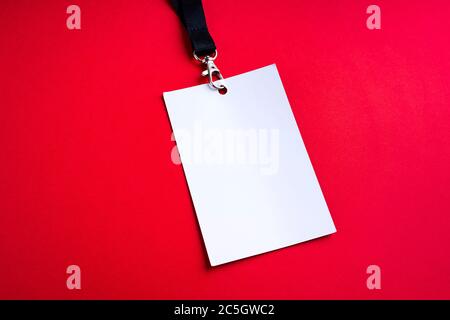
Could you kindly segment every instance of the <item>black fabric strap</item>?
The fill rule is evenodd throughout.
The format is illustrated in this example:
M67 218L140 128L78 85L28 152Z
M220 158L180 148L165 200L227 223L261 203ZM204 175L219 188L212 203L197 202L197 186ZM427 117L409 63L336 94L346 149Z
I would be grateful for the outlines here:
M193 50L197 56L211 55L215 52L216 48L215 44L207 28L205 16L201 0L170 0L174 8L182 22L188 33Z

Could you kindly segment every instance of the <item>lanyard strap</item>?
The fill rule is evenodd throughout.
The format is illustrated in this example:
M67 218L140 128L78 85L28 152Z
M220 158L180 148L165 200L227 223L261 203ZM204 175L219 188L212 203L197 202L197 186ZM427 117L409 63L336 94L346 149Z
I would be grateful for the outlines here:
M210 87L217 90L222 93L226 92L226 88L222 81L223 77L214 62L217 57L217 52L215 44L208 30L205 16L201 0L170 0L175 10L187 32L192 46L194 58L202 63L206 68L201 74L208 77Z
M173 6L185 28L189 36L194 53L198 56L205 56L214 54L216 47L207 27L206 20L201 0L170 0Z

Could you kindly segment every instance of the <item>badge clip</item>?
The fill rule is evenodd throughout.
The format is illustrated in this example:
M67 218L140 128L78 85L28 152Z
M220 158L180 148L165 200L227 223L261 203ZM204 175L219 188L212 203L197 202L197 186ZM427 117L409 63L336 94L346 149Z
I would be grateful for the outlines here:
M193 51L193 55L195 59L205 65L206 69L202 72L202 76L208 77L210 87L221 92L226 92L227 89L222 80L224 79L220 71L214 62L217 57L217 51L216 49L214 55L210 56L208 55L200 59Z

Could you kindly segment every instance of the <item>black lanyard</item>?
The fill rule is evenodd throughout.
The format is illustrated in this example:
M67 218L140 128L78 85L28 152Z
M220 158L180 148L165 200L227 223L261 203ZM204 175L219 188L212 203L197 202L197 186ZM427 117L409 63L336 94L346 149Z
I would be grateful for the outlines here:
M216 47L207 27L206 20L201 0L170 0L173 6L188 33L194 53L199 57L201 56L212 55L215 53Z
M226 88L224 84L220 82L223 78L214 61L217 57L217 50L214 42L208 30L205 16L201 0L171 0L172 4L187 32L192 46L194 58L206 66L206 70L202 72L202 76L208 76L209 80L209 85L214 89L220 90L222 94L226 92Z

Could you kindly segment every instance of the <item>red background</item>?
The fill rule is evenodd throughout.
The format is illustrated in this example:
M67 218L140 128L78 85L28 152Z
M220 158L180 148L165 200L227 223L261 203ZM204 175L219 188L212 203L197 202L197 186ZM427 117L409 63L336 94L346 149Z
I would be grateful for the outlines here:
M314 298L450 298L450 196L450 107L450 2L442 0L338 1L204 1L209 27L221 54L217 61L224 75L235 75L276 62L338 232L332 236L210 269L181 166L171 163L171 131L161 92L200 84L200 68L191 58L184 31L167 1L98 1L76 0L81 9L81 30L66 29L68 1L35 1L1 0L0 9L0 298L124 298L152 299L169 298L286 298L291 299ZM82 269L82 290L66 289L66 266L77 263ZM366 289L366 267L372 263L382 267L382 290ZM367 30L366 9L372 3L382 7L382 30Z

